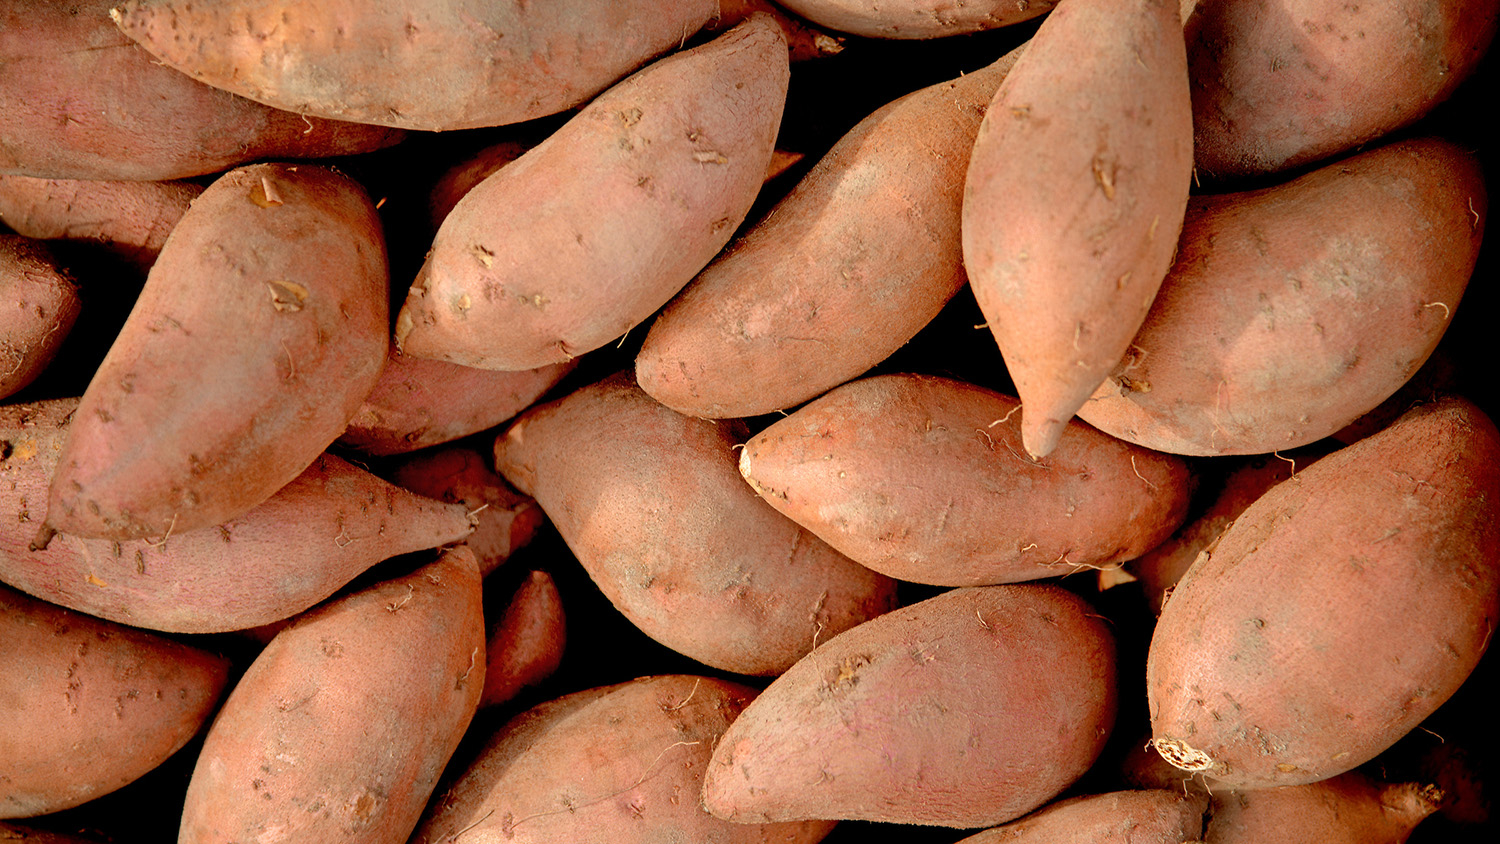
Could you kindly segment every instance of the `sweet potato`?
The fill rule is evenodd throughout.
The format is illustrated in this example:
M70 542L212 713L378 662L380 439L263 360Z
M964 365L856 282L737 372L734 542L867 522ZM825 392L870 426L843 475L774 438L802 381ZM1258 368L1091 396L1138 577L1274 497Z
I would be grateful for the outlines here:
M35 380L53 359L75 323L81 307L77 286L68 271L61 267L43 243L20 235L0 234L0 330L0 399L19 391Z
M119 28L165 63L211 85L287 110L370 124L435 131L495 126L533 119L577 106L657 55L675 47L704 24L715 9L712 0L554 0L545 3L438 0L395 5L367 0L242 0L209 4L178 0L126 0L110 12Z
M794 406L867 371L912 338L965 284L959 226L964 171L984 109L1018 55L1013 52L982 70L914 92L876 111L845 135L774 210L711 264L657 317L636 360L636 375L643 389L660 401L690 416L745 417Z
M1199 840L1203 832L1205 803L1178 792L1162 790L1116 792L1077 797L1050 805L1021 819L964 839L959 844L1001 844L1006 841L1024 844L1073 844L1078 841L1093 844L1190 844Z
M1035 462L1022 456L1017 400L964 382L927 376L885 375L847 383L770 426L748 441L740 454L739 471L768 503L855 561L900 580L943 585L981 585L1060 576L1086 567L1105 568L1139 556L1168 537L1186 515L1192 479L1181 459L1134 447L1072 421L1050 457Z
M79 536L123 540L179 533L225 522L265 500L303 471L342 431L378 378L388 349L388 274L383 236L374 207L358 184L330 170L312 166L256 165L227 173L205 191L172 233L123 329L89 384L72 425L49 496L47 527Z
M1437 809L1443 795L1434 787L1415 783L1385 784L1353 772L1302 786L1246 791L1220 791L1214 795L1205 844L1403 844L1417 824Z
M1025 452L1039 458L1051 452L1065 425L1124 356L1169 267L1187 203L1192 164L1191 110L1178 0L1069 0L1046 18L987 109L968 166L962 212L963 254L971 285L1021 399Z
M756 197L773 150L787 90L788 65L782 32L768 16L757 15L706 45L661 60L605 92L549 138L471 190L448 215L397 319L396 338L405 353L489 369L528 369L564 361L604 345L643 321L689 282L726 243Z
M1027 584L958 589L894 611L830 639L771 683L728 730L716 747L704 784L704 804L713 815L739 822L766 822L816 818L869 820L966 828L991 826L1014 819L1050 801L1091 766L1112 727L1116 706L1114 644L1105 623L1080 599L1056 586Z
M510 701L526 687L538 684L553 674L560 664L566 644L566 623L561 597L553 580L545 571L533 571L516 591L488 639L487 650L488 659L480 707L494 706Z
M115 28L108 15L117 0L4 0L0 2L0 173L55 179L166 180L213 173L260 158L310 158L351 154L391 146L404 136L399 130L306 117L301 113L274 109L205 85L158 62Z
M805 20L787 13L782 6L768 0L719 0L715 16L710 19L704 28L709 31L719 31L730 28L756 13L771 14L782 28L788 46L790 62L805 61L839 54L844 48L843 39L819 29Z
M41 830L9 824L0 823L0 841L20 841L26 844L97 844L96 840L67 834Z
M419 495L464 506L475 526L473 532L463 541L478 557L482 577L487 576L533 539L546 518L536 502L512 489L491 467L489 457L463 445L421 451L399 462L390 472L393 483Z
M187 181L97 181L50 179L0 175L0 221L29 238L95 242L146 274L154 262L167 236L203 188Z
M716 678L675 675L642 678L618 685L582 691L531 709L502 728L458 781L429 810L411 844L444 844L463 839L476 842L503 841L519 844L566 841L614 841L626 844L661 842L713 842L717 844L811 844L824 838L833 824L812 822L765 825L729 823L707 815L696 798L715 743L755 693L753 689Z
M737 426L682 416L654 401L622 374L527 411L495 442L497 469L516 487L537 500L581 564L616 608L650 637L672 649L717 668L747 674L779 674L823 639L888 611L895 603L895 582L849 560L759 499L737 474L733 449L740 439Z
M1194 198L1176 263L1126 357L1078 414L1082 419L1114 436L1158 450L1193 455L1263 453L1300 446L1332 434L1391 395L1422 365L1445 331L1474 268L1484 228L1487 195L1476 159L1449 142L1420 138L1365 152L1282 185L1247 192Z
M53 603L133 626L183 633L208 633L252 627L292 616L321 601L374 564L391 557L463 539L472 528L464 506L442 503L405 492L334 456L324 454L282 490L243 515L216 526L173 535L162 543L145 540L110 541L63 536L39 552L27 548L78 401L69 399L0 408L0 580Z
M865 0L778 0L782 5L814 22L834 30L874 38L923 39L958 35L1020 23L1047 12L1056 4L1056 0L884 0L876 4Z
M1451 94L1473 72L1495 34L1500 5L1496 0L1391 0L1379 3L1350 3L1339 0L1264 0L1255 4L1230 0L1200 0L1184 25L1193 85L1195 156L1199 171L1210 178L1261 175L1295 168L1345 152L1415 122Z
M530 145L517 141L504 141L486 147L445 171L435 184L429 194L429 219L433 233L439 229L443 221L462 198L466 194L490 175L512 162L530 149Z
M405 842L416 825L444 767L473 716L484 680L485 657L480 579L473 555L461 546L405 577L378 584L307 613L272 639L231 693L208 733L188 787L178 841L187 844L267 840Z
M124 786L150 771L182 747L209 718L227 679L229 662L205 651L38 601L0 585L0 705L0 818L30 817L75 806Z
M1155 746L1170 762L1241 788L1305 784L1340 774L1372 758L1421 722L1462 684L1487 646L1500 608L1500 432L1482 412L1462 399L1447 399L1413 409L1386 430L1329 455L1263 495L1240 515L1212 552L1192 565L1165 605L1151 642L1146 678Z

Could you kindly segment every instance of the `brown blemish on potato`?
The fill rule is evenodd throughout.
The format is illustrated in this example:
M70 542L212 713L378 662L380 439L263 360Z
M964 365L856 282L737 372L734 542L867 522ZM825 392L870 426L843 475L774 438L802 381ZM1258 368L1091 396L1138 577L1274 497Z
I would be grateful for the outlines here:
M693 159L698 163L722 165L728 163L729 159L720 152L709 150L702 150L693 152Z
M493 263L494 251L475 243L471 248L471 253L481 265L488 269L493 267ZM425 286L423 291L425 294Z
M294 282L279 279L267 282L267 286L270 292L273 306L278 312L297 312L302 310L309 295L308 288Z
M1152 738L1151 745L1165 760L1179 769L1194 772L1199 772L1211 769L1215 763L1209 755L1192 747L1183 740L1170 738Z

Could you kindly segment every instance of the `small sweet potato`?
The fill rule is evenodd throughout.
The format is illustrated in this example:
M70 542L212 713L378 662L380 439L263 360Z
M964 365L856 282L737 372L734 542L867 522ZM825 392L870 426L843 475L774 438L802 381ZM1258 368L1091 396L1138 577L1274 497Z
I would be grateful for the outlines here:
M655 844L659 842L711 842L715 844L813 844L829 833L832 823L808 822L769 825L728 823L707 814L696 799L715 744L755 693L753 689L716 678L675 675L646 677L618 685L582 691L538 706L516 718L496 733L472 765L429 810L411 844L446 844L458 841L539 844L568 841L610 841L622 844Z
M1246 791L1219 791L1214 794L1205 844L1403 844L1417 825L1436 810L1443 796L1437 788L1414 783L1389 784L1377 782L1354 771L1307 785Z
M768 503L857 562L896 579L940 585L982 585L1060 576L1086 567L1105 568L1138 557L1168 537L1186 515L1192 478L1182 460L1122 443L1079 422L1070 422L1051 456L1035 462L1023 455L1017 400L958 380L914 375L884 375L847 383L774 423L748 441L740 454L739 471Z
M35 380L53 359L75 323L82 306L77 287L69 272L61 267L43 243L20 235L0 234L0 399L19 391Z
M203 187L187 181L107 181L48 179L0 175L0 220L21 235L41 239L56 239L96 243L145 273L150 270L167 237Z
M878 4L865 0L778 0L781 5L814 22L834 30L867 37L901 39L924 39L958 35L1020 23L1046 13L1056 5L1056 0L919 0L882 0Z
M1188 844L1199 841L1204 829L1205 802L1177 791L1159 790L1117 792L1076 797L1047 806L1021 819L964 839L958 844L1076 844Z
M1116 702L1114 643L1106 625L1081 599L1056 586L1026 584L957 589L881 616L827 641L772 682L719 740L704 783L704 804L713 815L739 822L769 822L817 818L868 820L965 828L986 827L1010 821L1047 803L1087 770L1102 749L1114 721Z
M480 707L494 706L510 701L525 688L540 683L556 671L561 662L566 644L566 621L560 595L550 575L542 571L533 571L516 591L488 639L487 651L488 659Z
M420 495L453 504L462 504L476 527L464 542L478 557L482 577L487 576L528 543L545 521L545 516L535 501L511 488L491 467L489 457L463 445L421 451L402 460L393 467L390 477L395 484Z
M1155 748L1172 763L1242 789L1305 784L1345 772L1375 756L1413 728L1452 695L1477 664L1500 617L1500 433L1478 408L1461 399L1445 399L1415 408L1384 431L1331 454L1264 494L1240 515L1211 552L1194 563L1167 601L1151 641L1146 677Z
M1246 192L1194 198L1176 262L1124 360L1079 412L1080 418L1114 436L1160 451L1197 455L1265 453L1300 446L1332 434L1386 399L1418 370L1445 332L1473 271L1485 226L1486 190L1476 158L1451 143L1431 138L1406 141L1356 155L1281 185Z
M30 817L75 806L129 784L167 759L195 735L210 716L227 680L229 662L206 651L39 601L0 585L0 748L0 818Z
M119 28L165 63L211 85L290 111L371 124L434 131L496 126L533 119L577 106L657 55L677 47L714 13L714 0L550 0L542 3L441 0L394 4L365 0L252 0L206 3L183 0L125 0L110 12Z
M160 63L115 28L108 15L117 0L0 0L0 173L51 179L166 180L209 174L261 158L315 158L359 153L391 146L404 136L400 130L328 120L268 107L205 85Z
M302 472L343 430L379 377L388 349L388 273L382 228L372 204L359 184L325 167L274 165L244 167L223 176L207 189L173 230L133 310L83 396L51 488L46 526L75 536L121 540L160 537L226 522L266 499Z
M603 93L554 134L467 193L445 219L396 323L396 339L405 353L488 369L528 369L565 361L602 346L646 319L691 280L721 249L750 208L764 179L784 107L789 71L783 35L769 16L757 15L706 45L660 60Z
M486 147L451 167L441 175L429 193L428 207L431 229L435 233L451 211L466 194L489 176L518 158L529 149L529 145L516 141L504 141Z
M133 626L182 633L207 633L253 627L291 616L321 601L374 564L394 556L464 539L472 528L465 506L441 503L404 491L332 455L322 455L291 483L245 514L219 525L173 535L165 541L58 538L43 551L27 548L78 401L69 399L0 408L0 514L0 580L53 603Z
M497 469L519 489L536 499L584 568L616 608L651 638L691 658L728 671L765 675L780 673L824 639L889 610L895 603L895 582L851 561L765 503L745 484L734 467L739 426L682 416L652 400L623 373L526 412L495 442Z
M473 555L461 546L405 577L380 583L309 612L275 636L239 681L210 728L187 790L179 837L180 842L307 841L355 840L375 844L402 844L414 829L442 771L473 716L484 681L485 659L480 579Z

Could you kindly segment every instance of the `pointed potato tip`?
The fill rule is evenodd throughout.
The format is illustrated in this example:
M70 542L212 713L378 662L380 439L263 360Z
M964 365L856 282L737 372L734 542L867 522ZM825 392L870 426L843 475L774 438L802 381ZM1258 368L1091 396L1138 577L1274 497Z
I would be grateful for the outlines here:
M1039 420L1034 422L1028 418L1024 405L1022 411L1022 440L1024 449L1033 460L1039 460L1047 456L1055 449L1068 422L1054 419L1042 414Z

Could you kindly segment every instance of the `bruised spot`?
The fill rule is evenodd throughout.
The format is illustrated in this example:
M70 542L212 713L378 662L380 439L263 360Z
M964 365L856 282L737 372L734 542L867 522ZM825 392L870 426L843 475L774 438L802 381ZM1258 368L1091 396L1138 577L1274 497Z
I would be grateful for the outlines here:
M283 280L272 280L266 283L270 292L273 306L279 312L297 312L303 309L309 294L308 288L294 282Z

